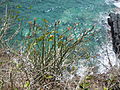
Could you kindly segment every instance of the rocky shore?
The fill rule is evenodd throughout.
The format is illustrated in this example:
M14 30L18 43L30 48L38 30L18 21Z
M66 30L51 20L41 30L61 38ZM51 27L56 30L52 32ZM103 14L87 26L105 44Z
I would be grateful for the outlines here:
M109 24L111 28L112 40L113 45L113 49L117 57L120 58L120 14L117 14L111 13L109 14L110 18L108 18L108 24Z

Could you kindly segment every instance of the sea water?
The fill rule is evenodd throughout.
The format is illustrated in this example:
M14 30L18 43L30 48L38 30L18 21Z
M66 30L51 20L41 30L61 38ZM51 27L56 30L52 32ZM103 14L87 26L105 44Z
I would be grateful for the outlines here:
M80 23L81 25L81 30L86 29L84 28L89 28L93 25L96 25L96 30L101 31L95 35L98 37L94 37L92 40L92 44L91 42L89 46L90 48L94 45L93 49L94 48L96 44L97 45L101 44L104 39L105 41L106 31L108 31L104 28L106 27L105 24L106 24L105 17L108 16L108 15L115 6L108 1L102 0L11 0L11 2L14 6L14 8L20 12L20 16L26 17L27 19L26 23L28 21L34 20L32 19L37 18L37 22L40 23L42 23L42 19L44 18L48 20L51 23L55 22L56 20L60 20L62 23L62 27L67 26L74 23ZM27 35L28 31L27 27L23 28L23 36ZM78 34L80 33L80 30L75 32Z

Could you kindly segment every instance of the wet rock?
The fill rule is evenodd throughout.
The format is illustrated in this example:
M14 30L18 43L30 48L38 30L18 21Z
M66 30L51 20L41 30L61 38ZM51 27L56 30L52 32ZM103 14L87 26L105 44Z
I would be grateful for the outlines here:
M109 14L110 18L108 18L108 24L109 24L111 28L112 40L113 45L113 49L115 53L118 57L119 59L120 57L120 14L117 14L111 13Z

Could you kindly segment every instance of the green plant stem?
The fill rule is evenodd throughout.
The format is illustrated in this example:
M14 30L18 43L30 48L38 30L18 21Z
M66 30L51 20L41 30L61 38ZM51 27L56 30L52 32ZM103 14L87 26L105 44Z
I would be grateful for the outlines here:
M42 41L42 59L43 67L45 65L44 56L45 51L44 42L44 38Z

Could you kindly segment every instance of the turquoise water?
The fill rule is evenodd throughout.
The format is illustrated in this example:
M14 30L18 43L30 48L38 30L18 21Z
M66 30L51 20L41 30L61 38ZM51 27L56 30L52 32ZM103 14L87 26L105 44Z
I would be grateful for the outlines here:
M106 12L111 11L109 10L113 7L111 6L106 4L105 1L106 0L15 0L14 3L15 6L16 4L16 8L19 4L21 7L19 9L21 13L21 15L26 16L28 16L29 20L31 20L35 17L37 17L39 19L45 18L51 22L52 22L59 19L63 21L62 22L66 23L69 22L69 23L72 22L78 22L76 21L84 23L92 22L95 23L97 18L101 12Z
M42 19L44 18L48 20L48 21L52 23L53 22L56 20L60 20L62 22L62 26L69 26L69 24L71 24L75 22L80 22L81 26L81 29L88 28L92 25L96 24L96 30L98 30L99 28L100 32L96 34L97 37L95 37L93 38L91 43L89 43L89 46L90 48L103 42L104 39L105 41L106 31L103 24L104 24L104 19L101 18L101 16L104 17L104 15L108 15L108 13L112 11L110 10L115 7L113 5L105 4L105 0L10 0L11 4L12 5L8 7L11 7L19 11L19 15L26 18L26 22L29 21L33 20L33 18L37 18L38 23L41 23ZM23 35L26 35L27 29L28 31L27 27L23 27ZM79 33L79 31L75 31L78 33Z

